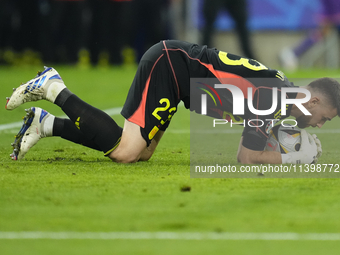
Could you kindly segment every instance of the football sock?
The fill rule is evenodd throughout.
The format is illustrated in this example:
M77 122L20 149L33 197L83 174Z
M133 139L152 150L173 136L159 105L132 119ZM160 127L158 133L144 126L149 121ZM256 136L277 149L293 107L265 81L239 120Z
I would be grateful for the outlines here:
M111 117L104 112L88 104L75 95L66 88L65 87L56 98L55 102L67 115L70 119L70 123L64 120L63 126L59 118L56 122L53 129L53 134L56 135L60 134L60 136L68 140L76 142L95 149L103 151L106 156L118 146L122 134L122 130ZM75 138L71 138L74 134Z
M46 116L44 122L42 126L42 134L46 137L54 136L53 135L53 125L54 127L55 116L51 114L50 114Z
M74 94L67 88L66 88L64 89L59 93L54 102L54 104L55 104L62 108L62 107L67 99Z
M54 121L53 130L53 136L58 136L62 137L62 138L75 143L80 144L93 149L101 151L100 147L92 140L87 140L86 136L75 126L73 122L69 119L58 118L56 117Z

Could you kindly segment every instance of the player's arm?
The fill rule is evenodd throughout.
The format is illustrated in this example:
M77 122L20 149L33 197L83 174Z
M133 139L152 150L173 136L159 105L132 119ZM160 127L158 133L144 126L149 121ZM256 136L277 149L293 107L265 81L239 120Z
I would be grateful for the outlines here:
M249 149L242 145L243 141L243 137L242 135L240 142L238 150L237 157L238 162L239 162L243 164L261 164L265 163L269 164L278 164L282 163L281 153L274 151L257 151Z
M317 145L318 139L314 137L304 130L301 130L301 146L300 150L296 152L292 152L284 154L280 154L279 152L267 151L258 151L249 149L243 145L244 141L243 142L244 137L241 137L241 141L239 147L237 157L238 161L244 164L260 164L264 163L277 164L283 163L302 164L309 164L315 162L322 152L321 147L321 143Z

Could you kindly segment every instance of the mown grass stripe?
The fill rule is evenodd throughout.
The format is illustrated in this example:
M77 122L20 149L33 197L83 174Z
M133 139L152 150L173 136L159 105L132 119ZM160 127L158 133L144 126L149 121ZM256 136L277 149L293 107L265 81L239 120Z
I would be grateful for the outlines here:
M0 232L0 239L66 239L64 240L73 239L79 239L83 240L87 239L98 240L117 240L122 239L145 240L201 240L249 240L286 241L292 240L293 241L305 240L310 241L340 241L340 233L292 233L288 232L278 233L226 233L204 232Z

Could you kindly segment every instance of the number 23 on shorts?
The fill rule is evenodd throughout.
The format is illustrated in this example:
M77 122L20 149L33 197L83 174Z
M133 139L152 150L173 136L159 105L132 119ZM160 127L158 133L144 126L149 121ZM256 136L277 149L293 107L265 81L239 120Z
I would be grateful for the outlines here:
M176 110L176 107L174 107L170 108L170 102L168 98L163 98L158 102L163 106L159 107L155 108L155 109L152 114L157 120L159 120L161 125L163 125L172 118L173 115ZM149 134L149 139L151 140L158 131L159 130L159 126L154 126L154 127ZM162 118L159 114L159 113L168 111L169 115L165 118L162 119ZM165 106L164 104L165 102Z

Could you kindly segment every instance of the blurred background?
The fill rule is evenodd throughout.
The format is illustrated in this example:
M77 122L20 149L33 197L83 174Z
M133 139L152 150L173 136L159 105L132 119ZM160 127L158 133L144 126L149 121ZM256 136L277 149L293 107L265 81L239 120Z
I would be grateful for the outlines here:
M339 48L340 0L334 0L137 0L0 0L0 64L17 66L51 64L72 64L84 69L93 66L105 67L112 65L135 65L148 48L162 39L178 39L200 44L206 44L210 47L215 47L221 50L256 59L271 67L291 70L316 67L337 69L339 65Z

